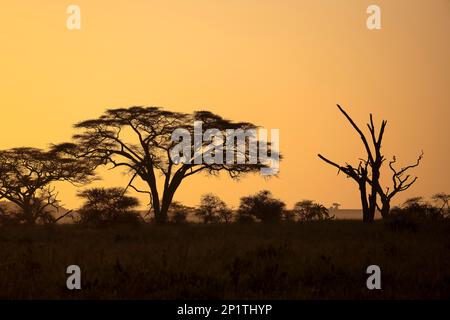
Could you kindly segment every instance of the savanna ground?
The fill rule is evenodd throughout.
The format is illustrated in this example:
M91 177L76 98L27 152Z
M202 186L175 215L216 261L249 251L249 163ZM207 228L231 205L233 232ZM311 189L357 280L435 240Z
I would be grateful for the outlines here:
M89 228L72 225L60 225L36 227L0 227L0 298L6 299L267 299L383 299L450 298L450 225L446 223L432 223L413 228L393 229L380 221L370 226L358 221L329 221L298 224L268 225L259 224L243 225L177 225L159 226L155 225ZM82 272L82 289L71 291L66 288L66 267L72 264L80 265ZM379 265L382 273L382 290L367 290L366 285L366 267L373 264Z

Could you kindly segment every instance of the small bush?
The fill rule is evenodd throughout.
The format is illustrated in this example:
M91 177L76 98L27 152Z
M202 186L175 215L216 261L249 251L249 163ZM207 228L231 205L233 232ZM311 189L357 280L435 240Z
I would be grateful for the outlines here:
M196 215L202 219L204 223L213 223L222 222L227 223L231 222L232 218L232 210L229 209L224 201L223 201L217 196L213 194L209 193L201 196L201 202L199 207L196 211Z
M420 225L429 221L438 221L444 219L444 218L439 209L424 201L422 197L414 197L405 201L402 206L393 208L390 212L388 219L386 219L386 225L394 231L400 231L404 230L409 231L417 231Z
M297 216L300 221L323 220L331 220L335 217L329 215L329 211L326 207L319 203L316 203L311 200L302 200L304 201L297 202L294 207L293 211L295 216Z
M256 219L264 223L273 223L280 222L285 208L285 203L280 200L273 198L272 194L268 190L263 190L255 195L247 196L241 198L240 205L238 211L238 222L250 222L250 217L252 220Z
M384 222L388 228L394 231L409 231L416 232L419 227L419 222L417 219L410 215L401 211L401 208L393 208L390 215Z
M79 220L76 222L80 224L91 225L126 224L137 224L143 221L139 213L134 209L139 205L139 201L135 197L126 196L123 188L92 188L78 193L78 196L85 199L85 204L79 209Z
M256 222L255 218L251 215L245 213L239 212L236 218L236 222L242 224L250 224Z
M187 222L187 217L189 213L189 208L178 202L173 202L170 207L169 212L169 220L171 223L178 224L182 224Z

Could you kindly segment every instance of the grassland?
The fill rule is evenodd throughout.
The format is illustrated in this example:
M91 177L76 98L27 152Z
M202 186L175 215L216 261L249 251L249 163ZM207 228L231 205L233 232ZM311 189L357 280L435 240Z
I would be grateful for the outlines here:
M5 299L239 299L383 299L450 298L450 227L446 222L423 225L416 230L393 230L380 222L368 226L356 221L332 221L277 225L178 225L160 226L148 225L132 227L84 228L74 225L58 225L46 227L0 227L0 298ZM82 290L69 291L66 287L66 266L78 264L82 270ZM380 265L382 273L382 290L367 290L366 285L366 267L372 264Z

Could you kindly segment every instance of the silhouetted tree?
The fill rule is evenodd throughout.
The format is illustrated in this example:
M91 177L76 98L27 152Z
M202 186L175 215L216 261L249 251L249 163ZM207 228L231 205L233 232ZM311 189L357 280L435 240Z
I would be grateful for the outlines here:
M376 183L379 179L381 166L383 161L383 157L380 152L382 139L387 122L383 120L378 135L375 131L372 115L370 113L370 123L368 126L375 151L373 152L370 147L368 140L362 131L345 111L337 104L338 108L357 132L361 138L367 154L367 160L360 160L358 166L355 167L347 163L345 165L340 165L330 160L319 154L318 156L327 163L337 168L353 179L358 183L363 213L363 222L373 222L377 203L377 190ZM368 169L369 164L371 168L371 178L375 185L371 187L371 191L367 195Z
M256 220L254 216L246 212L243 212L238 210L236 218L236 222L240 224L248 224L256 222Z
M71 212L69 212L57 218L53 217L50 209L57 210L59 207L56 193L52 183L59 181L67 181L73 184L81 184L89 182L94 177L92 164L85 160L76 159L65 154L60 153L56 151L44 151L40 149L32 148L16 148L12 149L0 151L0 199L5 199L15 204L19 209L15 216L19 222L24 222L28 224L35 224L36 222L49 223L54 223Z
M80 217L79 224L90 224L95 225L104 224L127 223L138 223L142 221L141 215L135 209L139 204L138 199L125 195L125 190L121 188L92 188L78 192L79 197L84 199L85 202L78 212Z
M170 207L169 214L169 221L173 223L178 224L186 223L187 221L187 217L189 213L189 208L186 206L178 202L174 201L171 205Z
M436 203L439 209L440 214L444 216L448 216L450 213L449 202L450 198L450 194L442 193L437 193L433 195L432 198Z
M339 209L341 206L341 204L335 202L335 203L332 204L332 208L335 210L339 210Z
M187 130L194 136L194 121L202 121L202 135L209 129L218 129L226 138L228 129L257 129L254 124L242 122L233 122L207 111L200 111L189 114L168 111L155 107L133 107L129 108L110 109L97 119L89 120L78 123L75 127L84 131L74 136L75 142L62 144L56 147L67 152L97 160L103 164L112 164L114 168L119 167L125 167L131 175L128 186L140 192L149 194L156 223L163 223L167 221L167 213L175 193L184 179L197 173L216 174L221 171L227 172L232 178L236 178L245 173L255 172L269 166L259 161L255 164L244 163L224 164L202 161L199 165L192 161L179 161L175 163L170 155L172 149L178 142L171 139L172 133L177 129L183 128ZM199 147L192 138L191 145L191 150L194 156L192 160L199 159L207 150L212 141L203 141ZM242 156L246 159L249 157L248 147L244 152L235 145L224 144L221 151L225 154L229 151ZM137 177L147 184L148 190L139 190L133 183ZM159 172L163 176L162 190L158 189L157 178ZM195 150L203 154L195 154ZM270 142L268 147L270 151Z
M223 201L217 196L211 193L202 195L200 205L195 214L202 219L204 223L212 223L221 222L230 223L232 215L232 211L228 208L224 201Z
M420 196L416 197L408 198L408 199L404 201L403 206L405 208L414 208L419 207L425 204L425 202L422 196Z
M240 199L240 205L238 211L238 220L241 222L245 221L246 222L250 220L249 217L253 217L259 220L264 223L271 223L278 222L281 220L285 207L285 203L280 200L274 198L270 191L264 190L254 195L247 196Z
M363 213L363 221L370 222L374 221L375 212L378 207L377 198L379 194L382 204L381 212L384 219L389 213L391 200L396 194L409 188L416 180L416 178L411 181L409 175L403 176L406 171L418 165L421 159L423 154L419 157L416 165L409 166L397 171L392 167L396 160L390 161L390 167L393 172L394 188L390 193L388 188L386 192L384 192L380 182L381 168L385 158L381 153L382 141L387 121L383 120L378 132L375 127L372 114L370 114L370 121L367 125L370 135L367 139L362 131L345 111L338 105L336 105L358 134L363 144L367 155L365 159L360 159L358 166L353 166L347 163L344 165L340 165L330 160L319 154L319 158L343 172L358 183Z
M400 192L404 191L411 187L417 180L417 177L412 178L407 172L409 170L418 166L423 156L423 152L418 158L415 164L404 167L398 170L393 166L396 162L396 157L394 156L392 161L389 162L389 166L392 172L393 172L392 176L393 186L391 191L389 187L384 191L380 184L379 180L375 181L369 180L369 184L374 184L380 196L382 207L377 206L380 211L383 218L387 218L390 212L391 206L391 202L392 198Z
M282 220L288 222L294 222L296 217L295 212L292 210L284 210L283 214L282 215Z
M330 220L334 219L334 216L330 216L327 208L321 204L315 202L311 200L302 200L304 201L297 202L294 206L293 213L298 217L300 221L321 220Z
M411 222L417 222L424 219L428 219L437 220L443 218L439 211L439 209L433 206L421 197L414 197L406 200L402 205L403 206L393 208L390 217L397 218L401 217L404 221L405 219Z
M231 223L233 219L233 210L226 206L220 210L219 211L219 221L223 223Z

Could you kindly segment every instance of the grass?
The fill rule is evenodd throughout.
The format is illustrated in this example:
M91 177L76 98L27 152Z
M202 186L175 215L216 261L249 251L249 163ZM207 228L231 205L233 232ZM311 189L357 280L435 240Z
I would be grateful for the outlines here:
M450 298L450 225L441 223L423 225L417 230L393 231L381 222L369 226L355 220L278 225L212 225L160 226L148 225L135 227L85 228L74 225L58 225L47 227L0 227L0 298L5 299L267 299L439 299ZM82 289L71 291L66 288L66 267L72 264L80 265L82 272ZM366 285L366 267L372 264L380 265L382 275L382 290L367 290Z

